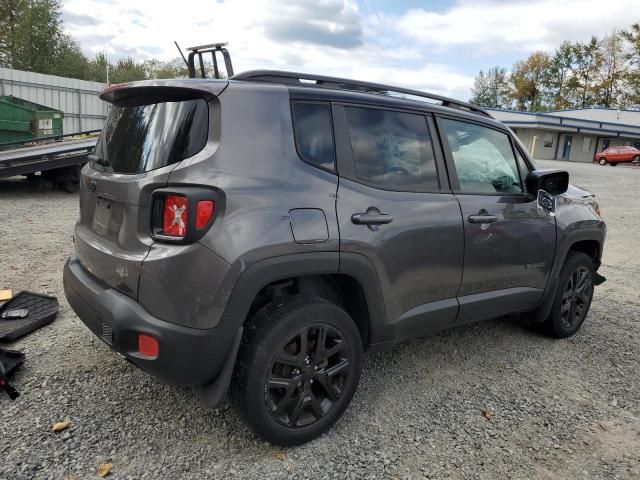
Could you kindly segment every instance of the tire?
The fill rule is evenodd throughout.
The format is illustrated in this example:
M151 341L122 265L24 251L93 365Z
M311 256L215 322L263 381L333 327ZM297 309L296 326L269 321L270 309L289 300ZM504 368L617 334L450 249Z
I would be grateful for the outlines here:
M349 405L357 387L362 367L363 346L359 331L351 317L337 305L316 297L296 295L276 299L261 309L247 322L229 392L229 398L247 424L257 435L274 444L282 446L298 445L314 439L333 426ZM323 348L318 348L318 336L325 339Z
M552 309L548 318L541 325L543 333L554 338L566 338L576 333L581 327L589 311L593 295L595 273L592 260L583 252L570 252L560 273L560 277Z
M617 166L618 164L618 162L612 162L609 164L613 167Z
M606 165L607 163L606 159L603 157L598 160L598 163L602 166Z
M640 155L637 155L632 158L632 162L640 162Z

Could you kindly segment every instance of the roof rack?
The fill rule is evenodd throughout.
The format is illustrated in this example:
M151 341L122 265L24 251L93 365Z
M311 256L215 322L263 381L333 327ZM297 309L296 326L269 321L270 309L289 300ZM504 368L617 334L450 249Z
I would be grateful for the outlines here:
M462 110L487 117L493 118L488 112L469 103L434 94L427 93L422 91L369 82L326 76L275 70L254 70L236 74L231 79L235 80L254 81L276 83L283 83L288 85L307 86L357 91L367 93L384 94L397 93L419 97L439 102L443 106Z
M174 42L187 66L190 78L197 78L197 74L195 58L197 55L199 63L199 72L202 79L206 78L206 71L203 59L203 54L211 53L213 69L213 78L219 79L223 78L220 73L216 52L222 54L227 77L232 77L234 74L232 63L228 50L225 48L228 44L227 42L215 43L190 47L187 48L188 54L188 60L184 55L177 42Z

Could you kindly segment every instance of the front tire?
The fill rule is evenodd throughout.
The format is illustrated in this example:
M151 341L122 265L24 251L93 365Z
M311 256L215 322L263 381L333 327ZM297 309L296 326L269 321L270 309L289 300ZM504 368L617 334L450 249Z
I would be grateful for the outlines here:
M598 162L601 166L607 165L606 164L607 162L605 158L600 158Z
M570 252L560 273L560 278L551 312L549 316L541 326L544 333L554 338L565 338L573 335L580 329L586 317L590 307L593 295L595 273L592 260L582 252Z
M245 330L229 393L230 399L251 429L259 436L272 443L283 446L298 445L318 437L335 423L347 408L357 388L362 366L362 340L354 322L346 312L336 305L320 298L296 295L276 299L261 309L249 320Z

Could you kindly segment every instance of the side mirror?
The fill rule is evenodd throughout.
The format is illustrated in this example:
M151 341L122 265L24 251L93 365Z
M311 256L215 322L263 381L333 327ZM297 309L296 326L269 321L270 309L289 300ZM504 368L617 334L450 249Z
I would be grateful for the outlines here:
M568 172L560 170L545 169L543 170L536 170L529 173L525 181L527 193L537 197L539 190L543 190L554 196L559 195L567 191L569 184L569 176Z

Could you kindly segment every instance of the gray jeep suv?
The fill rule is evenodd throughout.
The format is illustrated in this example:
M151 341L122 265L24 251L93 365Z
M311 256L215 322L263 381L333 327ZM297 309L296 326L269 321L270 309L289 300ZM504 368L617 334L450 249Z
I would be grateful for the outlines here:
M592 195L569 185L567 172L536 170L525 149L509 129L475 106L438 96L384 85L278 71L252 71L224 80L147 81L109 87L100 97L112 105L97 147L81 174L80 215L74 234L75 253L64 267L65 292L70 305L91 331L131 363L171 384L194 387L205 404L216 406L227 394L254 432L275 444L290 445L306 442L327 430L345 411L358 385L364 352L440 329L513 313L525 313L545 332L556 338L571 336L580 328L589 310L594 286L605 279L597 274L606 230Z

